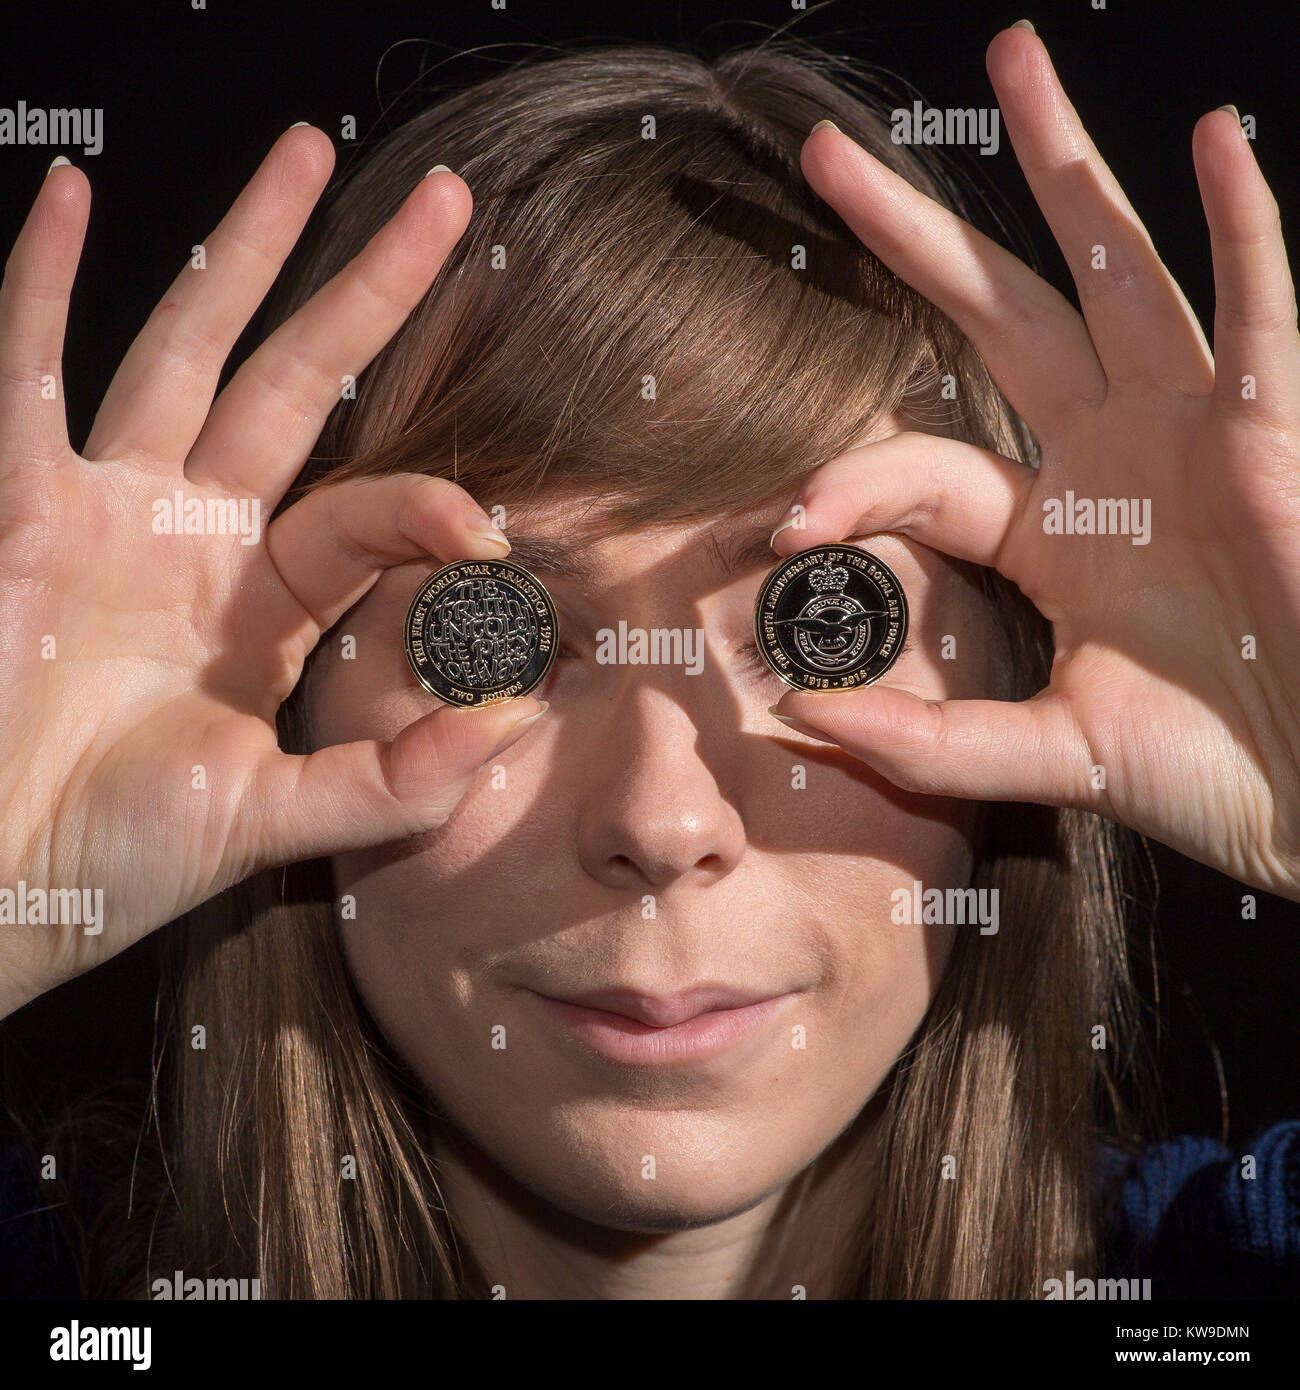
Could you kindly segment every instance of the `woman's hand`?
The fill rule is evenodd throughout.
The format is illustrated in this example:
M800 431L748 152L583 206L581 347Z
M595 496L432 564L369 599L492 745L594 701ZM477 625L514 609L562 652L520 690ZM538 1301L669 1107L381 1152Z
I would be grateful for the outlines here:
M1300 899L1300 335L1278 209L1232 112L1206 114L1193 131L1193 155L1211 237L1216 291L1214 357L1177 286L1063 93L1040 39L1016 27L994 38L987 64L1019 161L1072 271L1084 316L1015 257L918 192L832 127L815 130L801 155L806 177L867 246L962 328L1041 445L1041 470L929 434L901 434L842 455L811 474L799 495L804 524L779 531L773 545L779 555L853 536L894 531L1012 579L1053 624L1056 654L1049 687L1027 702L927 701L886 686L839 694L788 693L775 709L862 759L903 788L929 793L1083 807L1103 813L1243 882ZM1061 533L1099 499L1129 499L1129 534Z
M447 172L425 178L363 251L255 351L213 402L221 366L301 231L333 165L332 146L319 130L286 132L205 246L206 268L186 267L152 315L115 375L81 458L67 440L60 362L68 301L88 217L89 183L75 167L52 168L11 253L0 290L0 748L0 891L29 924L10 924L0 896L0 1015L119 950L141 935L262 867L384 841L441 824L485 758L523 732L519 722L545 708L530 698L476 710L437 709L392 740L333 746L299 758L278 751L274 717L319 638L389 567L421 558L493 558L509 547L468 495L452 483L417 475L344 483L311 494L264 526L307 458L347 376L357 376L419 301L468 222L471 203L465 184ZM31 925L33 908L71 918L74 891L87 917L103 906L98 922ZM174 534L197 510L204 534Z

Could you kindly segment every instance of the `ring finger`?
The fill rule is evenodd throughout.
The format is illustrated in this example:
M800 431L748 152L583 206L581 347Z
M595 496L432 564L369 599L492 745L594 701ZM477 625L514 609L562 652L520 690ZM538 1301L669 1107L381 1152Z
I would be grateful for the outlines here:
M344 377L356 378L396 332L428 288L468 223L472 204L466 184L449 173L429 172L393 217L348 264L266 339L240 368L217 399L186 463L186 476L195 483L221 487L232 495L258 496L271 507L284 495L307 459L329 413L340 398Z

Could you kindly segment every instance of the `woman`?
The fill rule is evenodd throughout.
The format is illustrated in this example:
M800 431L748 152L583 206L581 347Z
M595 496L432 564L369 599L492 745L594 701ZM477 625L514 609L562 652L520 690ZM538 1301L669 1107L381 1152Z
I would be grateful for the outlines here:
M160 1015L161 1077L147 1143L94 1155L99 1195L77 1278L87 1291L148 1298L174 1275L258 1279L262 1297L1042 1297L1087 1277L1153 1277L1159 1292L1186 1291L1217 1260L1216 1293L1274 1291L1297 1274L1296 1216L1279 1195L1300 1163L1292 1126L1264 1136L1248 1183L1222 1150L1187 1143L1140 1153L1117 1087L1141 1056L1125 967L1119 825L1154 837L1254 887L1299 898L1300 342L1276 208L1231 113L1203 116L1192 141L1216 272L1215 355L1063 94L1039 38L1024 24L995 37L987 64L1015 151L1074 274L1085 316L962 219L963 202L929 153L893 142L886 112L848 69L774 43L707 65L667 50L613 49L521 66L441 102L388 137L336 192L280 282L264 341L217 394L221 366L297 240L332 168L329 141L310 127L287 132L132 345L78 457L65 439L58 354L90 194L77 169L52 169L13 252L3 289L5 651L4 883L103 890L104 929L14 925L0 937L6 1012L181 916ZM438 706L404 663L401 620L423 576L447 561L509 552L554 594L564 650L535 695L467 711ZM898 573L913 613L909 644L883 685L839 694L788 691L753 649L754 595L781 556L855 536ZM703 671L599 661L599 634L620 624L703 633ZM927 890L973 887L990 908L977 925L908 912ZM1124 535L1078 526L1078 500L1131 499ZM1166 1187L1187 1180L1202 1192L1184 1232ZM242 535L178 523L193 514L248 518ZM39 1198L48 1139L19 1171Z

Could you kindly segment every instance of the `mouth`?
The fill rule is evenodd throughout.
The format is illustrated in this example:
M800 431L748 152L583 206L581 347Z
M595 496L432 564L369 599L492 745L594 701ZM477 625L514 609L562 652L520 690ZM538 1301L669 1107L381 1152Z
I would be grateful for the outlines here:
M605 1059L632 1065L672 1064L708 1058L763 1033L802 991L750 991L702 984L667 996L626 989L596 991L560 998L529 990L570 1035Z

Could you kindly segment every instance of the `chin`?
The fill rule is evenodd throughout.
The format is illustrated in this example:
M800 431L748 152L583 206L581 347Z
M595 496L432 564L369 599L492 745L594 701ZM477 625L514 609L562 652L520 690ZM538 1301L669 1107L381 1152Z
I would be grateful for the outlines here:
M793 1152L784 1163L779 1155L764 1152L771 1144L771 1116L757 1117L750 1126L682 1111L657 1113L636 1110L616 1116L568 1118L570 1122L546 1126L544 1133L516 1131L509 1135L461 1134L509 1186L567 1216L607 1230L654 1235L708 1227L750 1210L794 1177L813 1155ZM650 1155L654 1157L653 1177L644 1176Z
M554 1183L553 1172L539 1178L523 1175L518 1179L551 1206L569 1216L604 1229L632 1234L660 1235L708 1227L736 1217L758 1205L769 1195L768 1190L739 1192L734 1184L714 1185L707 1182L692 1182L687 1174L671 1185L661 1179L644 1180L639 1188L626 1184L616 1187L608 1181L584 1181L583 1175L573 1174L572 1184L562 1187Z

